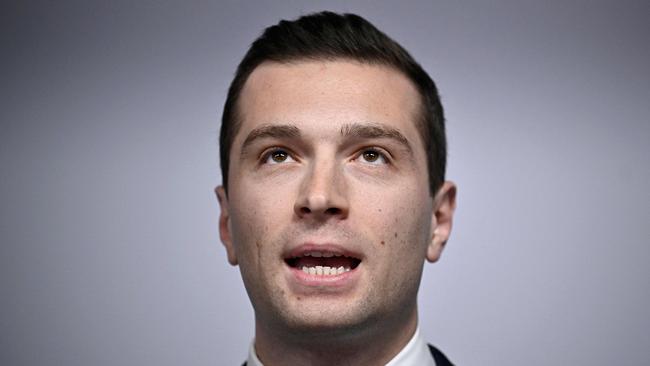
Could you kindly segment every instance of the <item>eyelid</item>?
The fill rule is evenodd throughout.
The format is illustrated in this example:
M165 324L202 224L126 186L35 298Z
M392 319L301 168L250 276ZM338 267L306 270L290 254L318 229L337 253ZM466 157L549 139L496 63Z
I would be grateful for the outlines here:
M297 154L291 149L280 145L276 145L264 149L260 154L257 162L261 165L266 164L272 153L279 151L282 151L287 153L289 159L295 162L299 161ZM384 164L392 164L393 158L391 154L385 149L380 147L371 145L372 146L365 146L356 150L352 157L351 161L357 160L362 157L364 152L372 151L378 154L384 160ZM368 162L365 164L374 165L379 165L377 164L372 164L372 162ZM281 164L276 162L275 164Z
M362 158L363 153L367 151L373 151L380 155L384 160L385 164L392 164L392 160L393 158L391 154L386 150L380 147L376 146L366 146L357 150L357 151L354 155L353 160L358 160L361 156ZM377 165L369 162L366 164Z
M267 148L263 150L259 157L258 161L259 165L267 164L268 159L270 158L271 154L278 151L282 151L287 153L289 159L291 159L294 161L298 161L296 154L290 149L282 146L272 146ZM281 164L276 162L275 164Z

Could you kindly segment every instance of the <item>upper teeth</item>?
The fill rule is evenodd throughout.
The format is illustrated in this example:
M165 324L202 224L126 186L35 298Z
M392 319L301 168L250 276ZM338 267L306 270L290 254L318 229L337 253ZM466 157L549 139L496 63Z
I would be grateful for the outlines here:
M332 257L338 257L342 256L342 254L330 252L326 252L314 251L315 252L310 252L304 253L303 257L304 256L321 257L327 257L325 258Z
M312 275L335 275L340 274L344 272L350 271L350 268L348 268L341 266L337 268L325 266L321 266L309 267L303 266L302 269L305 273L308 273Z

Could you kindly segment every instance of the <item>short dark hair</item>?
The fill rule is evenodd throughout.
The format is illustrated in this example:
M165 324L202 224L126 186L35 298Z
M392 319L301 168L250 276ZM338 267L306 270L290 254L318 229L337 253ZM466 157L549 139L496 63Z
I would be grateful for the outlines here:
M435 83L430 77L405 49L362 17L352 14L339 14L326 11L303 16L293 21L282 20L277 24L266 28L262 35L253 42L240 64L229 89L223 112L220 136L220 159L224 187L227 191L230 150L241 123L237 109L238 101L245 83L254 69L264 62L286 63L302 60L325 60L348 59L363 63L389 66L404 74L413 82L421 97L421 112L416 124L422 138L427 157L429 183L431 194L435 194L444 181L446 162L446 143L444 113Z

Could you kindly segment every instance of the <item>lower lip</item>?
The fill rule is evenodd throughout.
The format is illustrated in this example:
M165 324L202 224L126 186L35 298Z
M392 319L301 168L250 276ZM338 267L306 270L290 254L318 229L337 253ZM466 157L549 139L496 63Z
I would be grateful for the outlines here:
M349 271L334 275L313 275L305 272L301 269L287 266L296 282L304 286L315 287L330 287L334 288L347 286L352 284L358 276L359 266Z

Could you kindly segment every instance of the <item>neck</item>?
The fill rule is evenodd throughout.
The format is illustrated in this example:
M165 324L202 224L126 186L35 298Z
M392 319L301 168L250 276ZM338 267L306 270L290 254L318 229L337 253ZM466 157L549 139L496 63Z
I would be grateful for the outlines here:
M338 365L356 365L360 366L386 364L405 347L408 342L413 336L417 327L417 311L416 307L406 319L387 320L355 330L295 331L290 332L284 331L279 332L266 327L257 318L256 325L255 350L259 358L265 366L292 365L298 365L329 366L333 364Z

